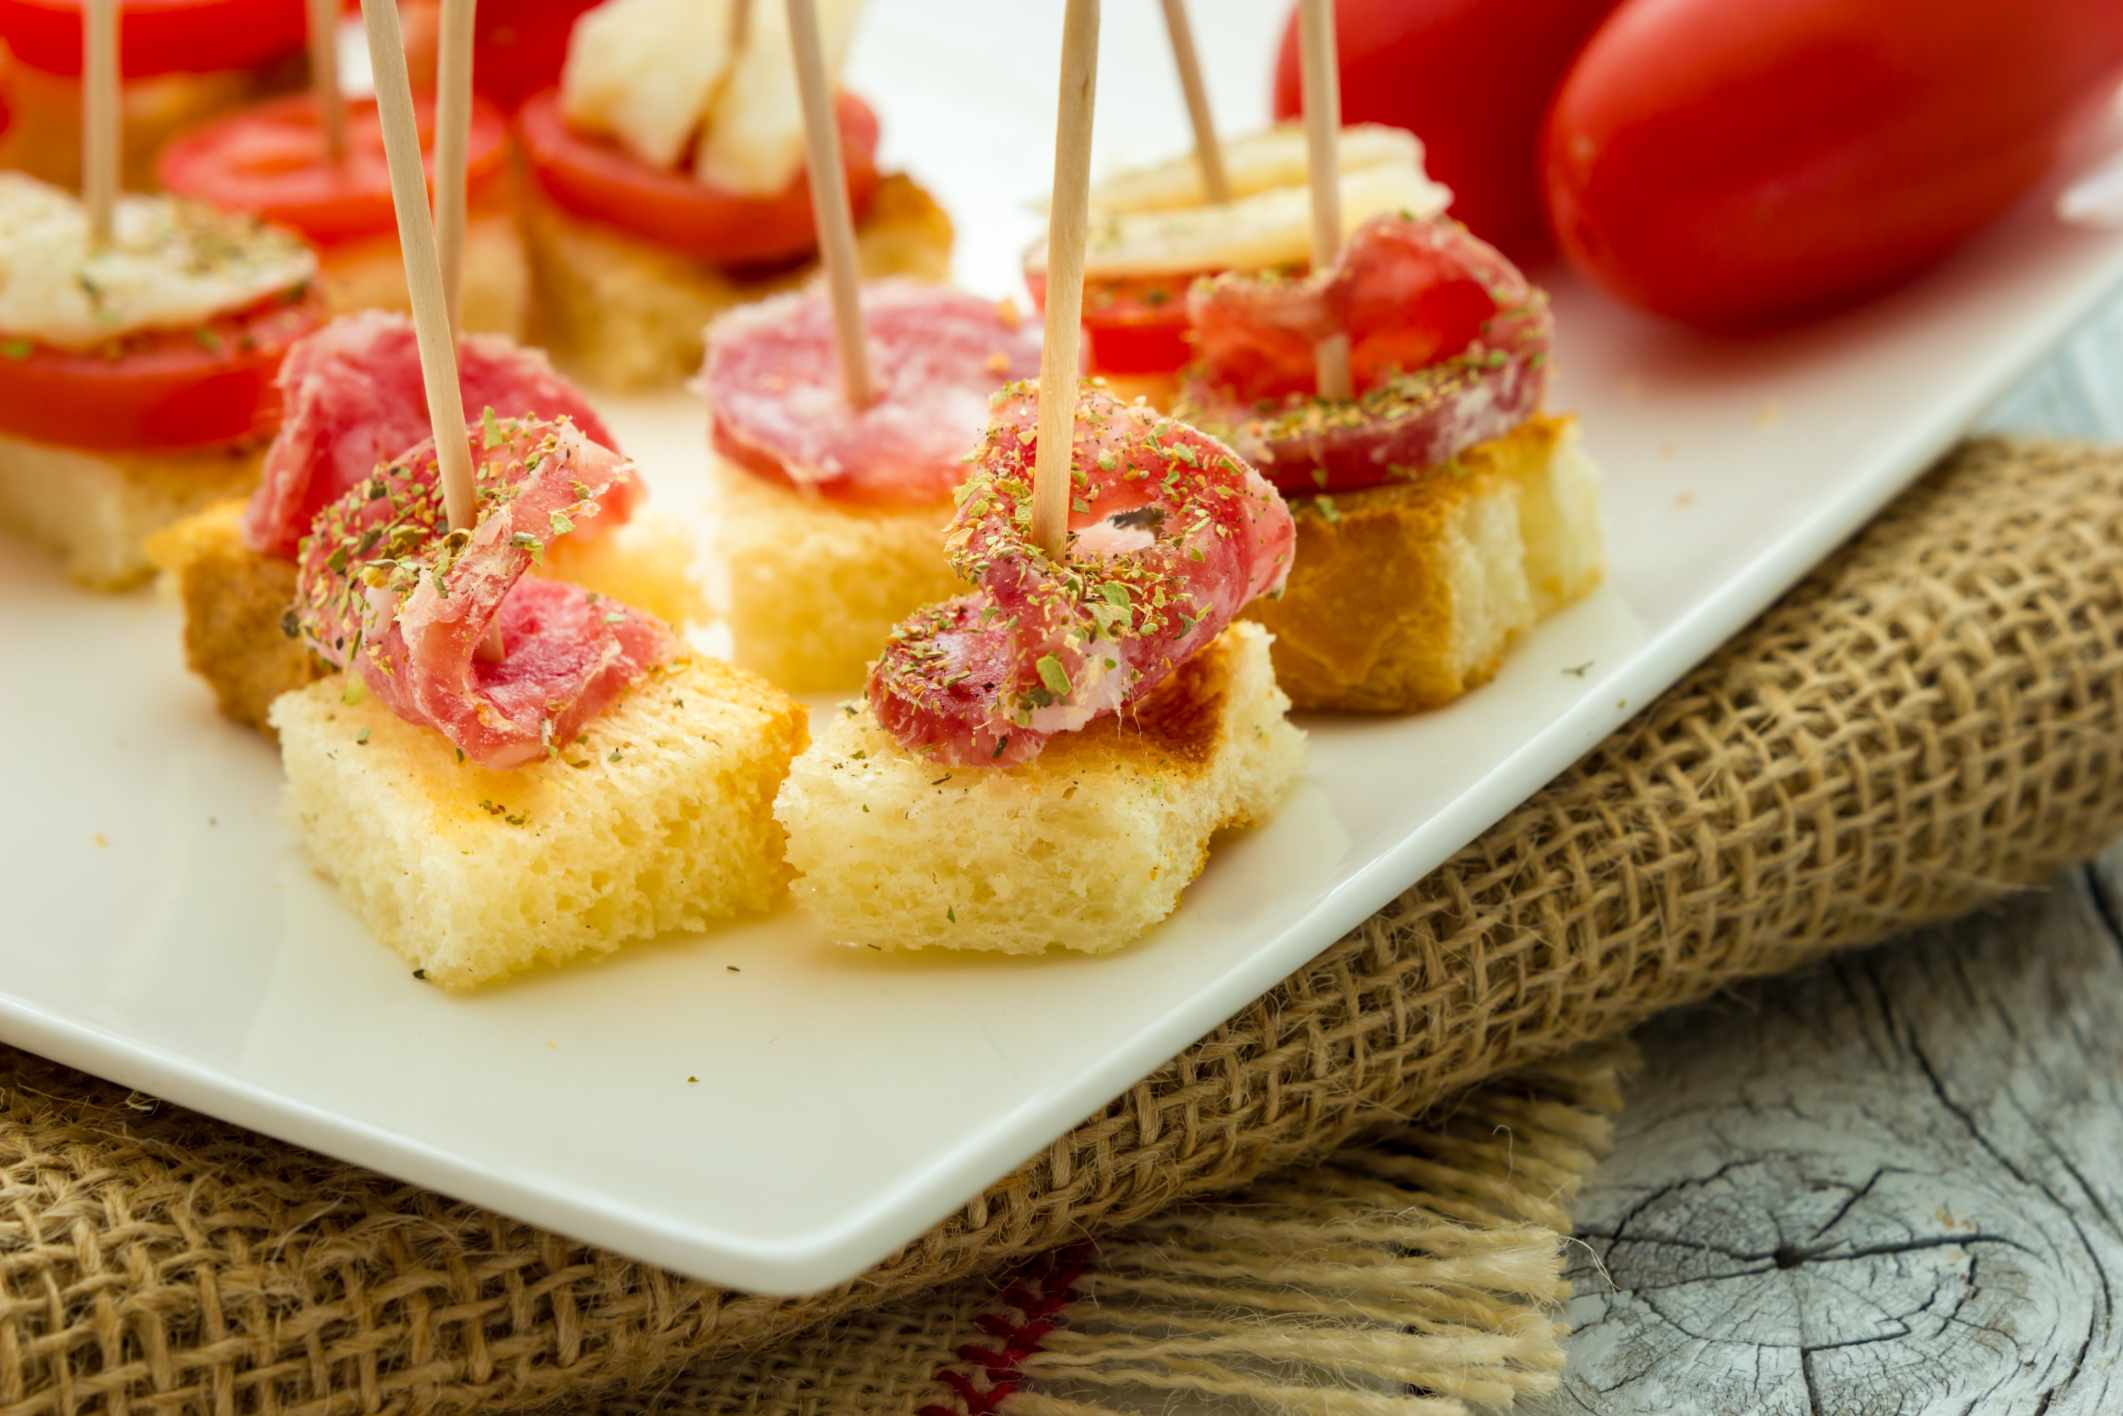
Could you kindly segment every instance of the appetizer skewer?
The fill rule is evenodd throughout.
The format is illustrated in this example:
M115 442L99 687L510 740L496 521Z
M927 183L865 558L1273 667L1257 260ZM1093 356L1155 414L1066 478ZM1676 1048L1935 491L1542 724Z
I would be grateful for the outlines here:
M118 56L105 36L92 86L95 121L83 134L91 205L21 173L0 172L0 522L58 550L75 580L99 588L123 588L151 573L144 540L157 529L212 502L250 489L280 409L274 374L289 347L324 317L314 286L316 259L291 233L165 197L117 195Z
M732 44L733 0L608 0L576 21L560 86L527 100L517 119L528 166L525 224L546 334L558 358L599 385L641 386L675 383L700 367L703 326L732 306L799 287L815 273L816 242L787 16L782 5L759 0L741 44ZM843 91L836 106L863 271L868 276L903 274L940 280L948 273L950 221L923 190L903 175L877 173L877 119L860 100ZM836 71L857 11L857 0L829 0L821 15L829 71Z
M454 417L436 419L436 437L374 472L319 515L302 547L293 619L311 650L346 674L279 698L271 709L289 779L285 818L378 938L398 949L420 976L454 989L771 904L786 875L769 802L807 730L801 705L744 671L690 656L668 626L637 609L572 584L526 576L550 546L624 496L632 465L567 421L503 420L488 414L478 430L477 475L454 476L447 464L472 451ZM400 202L414 298L424 381L437 405L455 382L439 268L423 202ZM365 0L395 186L411 198L419 182L396 14L388 0Z
M920 611L896 628L868 681L865 706L848 705L793 767L775 808L788 830L796 894L836 940L884 949L930 945L1036 954L1055 944L1094 952L1120 947L1169 913L1202 866L1214 831L1265 818L1303 765L1303 736L1286 722L1262 630L1230 621L1255 596L1275 593L1290 570L1291 520L1277 492L1216 439L1095 388L1075 395L1076 327L1064 283L1081 264L1097 27L1097 0L1069 0L1050 236L1057 279L1039 389L1005 389L945 540L953 567L977 589ZM1061 519L1050 530L1036 507L1059 493Z

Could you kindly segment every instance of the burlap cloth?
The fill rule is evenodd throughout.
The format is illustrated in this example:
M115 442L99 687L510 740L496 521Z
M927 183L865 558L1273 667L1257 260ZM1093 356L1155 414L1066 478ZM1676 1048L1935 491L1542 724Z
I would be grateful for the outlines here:
M849 1285L796 1301L742 1295L678 1277L393 1181L112 1089L33 1058L0 1050L0 1403L6 1411L470 1411L569 1401L670 1380L696 1358L767 1347L823 1322L1043 1253L1386 1131L1446 1098L1727 984L1982 905L2093 852L2123 821L2123 457L2093 450L1986 442L1964 447L1778 605L1591 755L1311 964L917 1241Z

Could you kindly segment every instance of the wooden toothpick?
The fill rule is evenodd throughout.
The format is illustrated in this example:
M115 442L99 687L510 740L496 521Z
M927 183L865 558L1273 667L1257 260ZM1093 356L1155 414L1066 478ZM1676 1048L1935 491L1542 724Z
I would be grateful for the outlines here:
M1196 142L1196 157L1208 203L1223 204L1232 198L1219 138L1216 133L1184 0L1162 0L1167 27Z
M842 149L829 77L825 65L814 0L785 0L805 127L808 174L814 220L830 294L845 396L851 407L866 408L876 399L867 353L866 334L860 303L860 279L851 206L843 172Z
M1300 43L1303 105L1308 144L1308 162L1312 215L1312 265L1315 272L1326 270L1340 250L1342 221L1339 186L1338 143L1341 121L1333 0L1300 0ZM1315 349L1317 393L1322 399L1344 401L1354 398L1348 335L1338 334L1320 342Z
M1082 288L1088 231L1088 195L1100 11L1098 0L1068 0L1063 41L1047 265L1045 320L1039 391L1038 441L1035 465L1032 540L1057 564L1065 559L1071 482L1074 412L1077 399Z
M751 0L734 0L731 11L729 39L730 50L733 55L742 54L749 36Z
M317 110L327 158L335 166L343 164L347 154L347 129L345 107L338 76L338 0L307 0L308 44L312 94Z
M92 248L107 245L111 238L114 206L120 184L122 124L117 0L87 0L83 7L84 40L83 89L83 196Z
M436 238L448 321L453 335L461 331L461 297L463 253L467 216L467 163L472 94L472 53L476 0L442 0L439 19L437 91L434 148Z

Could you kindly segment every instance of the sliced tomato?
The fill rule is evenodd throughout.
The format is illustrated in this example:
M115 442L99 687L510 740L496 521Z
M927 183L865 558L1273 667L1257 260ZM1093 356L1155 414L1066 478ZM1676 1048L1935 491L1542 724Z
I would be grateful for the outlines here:
M308 286L196 328L126 335L89 351L71 351L0 337L0 432L41 442L97 451L157 451L199 448L273 434L280 417L280 396L274 380L288 346L323 323L326 314L323 299Z
M378 114L373 98L351 104L348 113L348 154L342 165L328 162L313 97L299 94L255 105L200 126L172 141L157 158L156 179L167 190L228 210L253 213L301 232L318 246L371 237L394 228L394 212ZM493 105L475 99L468 140L468 184L473 193L502 179L506 163L507 122ZM417 121L432 180L433 101L416 98Z
M557 90L547 90L531 98L518 113L519 136L541 187L556 204L575 214L622 229L658 245L721 264L736 266L775 263L811 253L816 243L807 176L800 171L781 194L765 198L741 196L697 181L689 171L656 169L613 142L570 130L560 112ZM879 128L874 112L858 98L842 92L836 103L850 200L859 220L878 184L875 156Z
M202 73L259 68L297 54L306 46L305 0L120 0L120 65L124 78L142 78L171 73ZM14 57L30 67L55 75L77 77L82 71L82 0L0 0L0 38Z
M1187 364L1194 354L1186 305L1187 292L1194 280L1213 271L1134 277L1092 277L1085 279L1081 317L1086 373L1093 375L1119 374L1132 375L1174 373ZM1044 270L1026 269L1025 280L1035 305L1044 310L1046 283Z

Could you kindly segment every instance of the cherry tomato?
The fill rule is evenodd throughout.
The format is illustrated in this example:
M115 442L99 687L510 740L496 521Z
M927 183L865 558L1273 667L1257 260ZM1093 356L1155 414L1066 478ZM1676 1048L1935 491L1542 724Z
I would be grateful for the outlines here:
M765 264L809 254L816 246L807 176L800 171L780 195L763 198L741 196L701 183L689 171L657 169L610 141L572 131L561 116L557 90L547 90L531 98L518 113L519 134L540 186L555 203L576 214L620 228L662 246L726 265ZM874 157L879 130L875 115L861 100L843 92L836 105L851 203L859 220L879 182Z
M1343 120L1408 128L1424 140L1428 172L1455 192L1452 216L1520 260L1539 254L1549 246L1541 206L1536 157L1542 116L1574 56L1619 0L1335 0ZM1278 52L1273 106L1279 119L1300 117L1302 109L1295 13Z
M348 152L343 165L328 162L312 96L300 94L248 107L193 129L166 146L156 161L156 180L167 190L229 210L248 212L296 229L320 246L391 231L395 221L379 119L373 98L348 106ZM506 159L507 122L492 104L474 101L467 154L468 185L475 201L482 185L491 187L503 178ZM416 116L432 179L433 101L416 97Z
M197 73L259 68L297 54L305 48L306 24L304 0L120 0L120 64L124 78L142 78L171 73ZM82 9L80 0L0 0L0 39L23 64L51 74L78 78L82 69Z
M1081 319L1085 372L1092 375L1121 374L1133 375L1175 373L1194 357L1185 297L1191 284L1200 273L1135 277L1087 277L1084 283ZM1024 276L1035 306L1043 310L1046 290L1045 272L1027 269Z
M479 93L513 113L531 95L558 82L574 21L599 0L508 0L481 6L475 13L474 54L474 84Z
M1688 323L1727 328L1782 321L1845 304L1904 280L1947 254L2028 191L2113 89L2123 62L2123 3L2092 0L1626 0L1586 48L1558 93L1544 136L1543 172L1548 208L1563 250L1583 272L1624 300Z
M312 288L283 295L196 328L127 335L88 351L72 351L0 338L0 432L42 442L99 451L153 451L198 448L272 434L280 419L280 394L273 381L289 345L324 322L325 306Z

